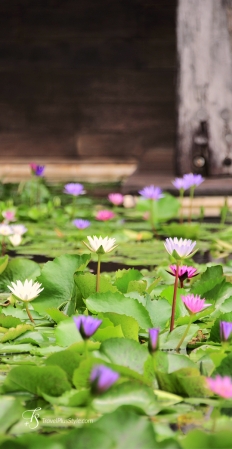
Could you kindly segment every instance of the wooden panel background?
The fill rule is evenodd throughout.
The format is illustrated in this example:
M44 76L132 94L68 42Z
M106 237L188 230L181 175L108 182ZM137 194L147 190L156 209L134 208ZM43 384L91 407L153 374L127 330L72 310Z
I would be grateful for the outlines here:
M143 154L146 167L146 154L149 154L147 166L151 164L151 154L161 154L173 147L175 131L175 97L176 69L175 28L176 0L104 0L0 0L0 157L76 158L111 157L122 159L133 157L140 159Z

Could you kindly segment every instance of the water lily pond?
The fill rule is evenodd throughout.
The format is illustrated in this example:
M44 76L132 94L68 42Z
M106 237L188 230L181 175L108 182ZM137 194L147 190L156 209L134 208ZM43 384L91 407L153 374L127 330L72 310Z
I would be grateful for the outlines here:
M231 449L232 383L232 214L225 204L217 220L205 219L203 209L198 216L193 216L191 209L183 216L180 198L184 191L191 196L201 180L190 177L178 182L176 196L161 191L158 187L148 186L134 196L121 194L121 185L97 185L73 183L49 185L43 176L43 170L34 164L30 181L19 184L0 184L0 368L0 416L0 448L33 449L44 447L51 449L77 448L82 449L154 449Z

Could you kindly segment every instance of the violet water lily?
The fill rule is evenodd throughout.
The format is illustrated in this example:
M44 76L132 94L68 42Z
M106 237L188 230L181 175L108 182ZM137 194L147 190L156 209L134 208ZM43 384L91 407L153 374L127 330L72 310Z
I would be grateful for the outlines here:
M184 222L183 221L182 208L182 203L184 195L184 192L187 188L188 190L188 185L187 181L183 178L175 178L175 179L172 183L179 191L179 196L181 204L180 211L180 223Z
M84 186L82 184L78 183L69 183L64 186L64 193L69 194L75 197L76 197L84 193Z
M11 228L13 232L13 234L22 235L27 232L28 229L23 225L21 224L14 224L16 225L11 225Z
M140 189L139 194L145 198L146 199L158 200L164 196L160 187L156 187L153 185L152 185L144 187L141 191Z
M148 349L151 355L155 352L157 351L158 347L159 329L160 328L151 328L148 330L149 334L148 345Z
M232 380L229 376L225 376L223 377L219 375L218 375L214 378L206 378L207 385L210 390L214 393L222 397L223 398L228 399L232 398Z
M119 374L110 368L103 365L97 365L93 367L90 377L90 381L92 394L96 395L101 394L108 390L118 379L119 378Z
M37 163L31 163L30 166L32 172L35 176L39 177L43 176L44 170L45 170L45 166L36 164Z
M232 322L220 321L220 337L222 342L227 342L227 341L232 339Z
M191 189L190 190L190 200L189 215L188 220L189 224L191 222L192 214L192 206L195 189L198 186L204 181L204 178L199 174L188 173L190 174L184 174L183 178L186 184L187 188Z
M91 337L97 330L103 321L91 316L79 315L80 316L75 316L73 317L75 324L83 339L85 340Z
M87 236L88 242L90 243L83 242L88 249L92 252L98 254L97 276L96 281L96 291L99 292L100 284L100 272L101 258L102 254L108 253L114 250L118 245L115 244L116 242L115 238L111 238L107 237L104 238L95 236L91 237L92 236Z
M190 319L185 331L176 348L178 351L187 335L191 325L194 314L201 312L203 310L213 304L208 303L205 303L205 299L201 299L198 295L189 294L185 296L181 296L181 298L186 307L190 313Z
M118 206L122 204L124 200L124 196L120 193L110 193L108 196L109 201L113 204L113 205Z
M144 187L141 191L140 189L139 194L144 198L150 200L150 214L149 212L151 226L154 232L155 233L156 233L155 224L155 212L154 208L155 206L155 202L156 202L164 196L160 187L156 187L153 185L152 185Z
M76 219L72 221L74 222L73 223L76 228L80 230L88 228L90 225L90 221L83 219Z
M194 188L198 186L202 183L203 183L205 179L201 176L203 175L190 173L189 174L185 174L183 177L183 181L185 182L186 188L186 189L189 188L194 187Z

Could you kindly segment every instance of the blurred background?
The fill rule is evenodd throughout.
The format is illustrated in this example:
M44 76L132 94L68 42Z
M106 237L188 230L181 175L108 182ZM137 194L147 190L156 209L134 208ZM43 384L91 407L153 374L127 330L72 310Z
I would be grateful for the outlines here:
M101 166L107 172L114 169L123 180L133 174L137 177L147 175L168 178L192 171L207 176L232 176L232 97L231 2L223 0L92 0L1 0L0 7L0 161L4 176L8 175L13 163L20 165L24 174L28 172L27 163L33 161L62 169L72 177L78 176L78 169L86 163L90 170Z

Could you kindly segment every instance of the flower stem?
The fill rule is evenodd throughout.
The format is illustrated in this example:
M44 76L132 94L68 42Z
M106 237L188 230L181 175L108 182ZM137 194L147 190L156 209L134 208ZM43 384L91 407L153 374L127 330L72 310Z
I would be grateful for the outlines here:
M183 222L183 201L184 193L184 189L181 188L179 192L180 205L180 209L179 222L181 225Z
M190 189L190 199L189 212L188 223L191 223L192 217L192 208L194 193L194 187L193 185Z
M5 240L4 236L2 236L1 249L1 255L4 256L6 251L6 247Z
M193 315L194 314L190 315L189 323L188 324L185 331L182 336L182 337L179 342L176 348L176 350L177 352L180 348L183 342L187 335L191 325L192 323Z
M84 354L85 358L88 358L89 354L88 353L88 344L86 338L84 341Z
M33 319L31 314L29 310L28 304L26 302L26 311L31 322L35 324L34 319Z
M179 264L177 261L176 266L175 282L174 285L173 300L172 307L171 318L170 327L170 331L171 333L174 328L175 314L176 304L176 300L178 284L179 265Z
M100 286L100 272L101 258L101 254L98 254L98 258L97 271L96 288L96 292L99 292Z
M156 228L154 222L154 206L155 200L151 199L150 200L150 224L153 232L156 238L157 237L158 237L156 230Z

